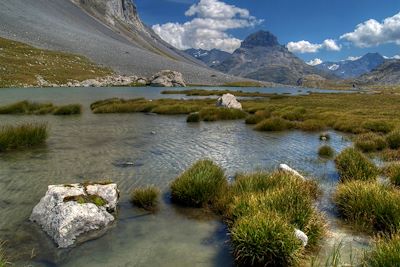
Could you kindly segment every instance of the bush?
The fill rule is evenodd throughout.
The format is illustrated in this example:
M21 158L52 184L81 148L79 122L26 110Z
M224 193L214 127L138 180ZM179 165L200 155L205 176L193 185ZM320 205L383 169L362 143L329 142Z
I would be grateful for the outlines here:
M400 234L396 233L391 237L381 237L376 240L375 248L371 251L365 255L365 262L368 264L366 265L371 267L394 266L398 266L400 262Z
M400 197L399 192L388 187L372 182L354 181L350 181L339 185L335 193L333 198L338 210L339 214L344 218L355 225L366 231L374 231L393 232L398 230L400 225Z
M273 213L257 213L252 215L243 217L236 222L232 228L230 235L233 248L233 252L236 260L243 266L292 266L297 264L301 256L302 246L299 240L295 237L293 227L286 222L279 216Z
M393 125L385 121L379 120L371 120L364 122L362 125L363 128L369 131L383 133L385 134L388 133L393 130Z
M387 144L385 138L380 135L373 133L368 133L364 134L358 135L355 141L355 147L360 150L364 152L369 152L380 151L386 148Z
M321 157L326 158L331 158L333 157L335 152L334 151L330 146L326 145L322 146L321 146L318 151L318 155Z
M199 207L211 204L223 191L227 186L227 180L222 169L211 160L201 160L197 162L186 171L174 180L171 185L171 192L172 200L181 204L194 207Z
M387 135L386 140L388 144L391 149L399 149L400 147L400 131L398 130L392 132Z
M338 171L341 181L350 180L363 180L365 181L370 180L374 180L378 174L378 170L376 166L367 158L360 152L353 148L347 148L340 153L335 159L336 167Z
M186 121L189 123L195 122L199 122L200 120L200 116L198 112L193 113L189 114Z
M69 105L61 106L54 109L53 114L56 115L74 115L81 114L82 110L82 108L80 104L71 104Z
M400 164L396 163L398 164L391 164L387 169L387 174L392 184L396 186L400 186Z
M247 115L247 113L243 111L238 109L224 108L204 108L206 109L202 109L199 113L201 120L206 121L214 121L227 120L231 120L244 119Z
M158 204L158 199L160 194L160 190L154 186L147 186L149 187L141 188L137 188L132 191L131 196L131 202L136 206L140 208L142 208L146 210L154 210L157 208Z
M0 130L0 152L3 152L7 150L19 149L23 148L27 148L31 147L45 143L48 136L48 131L47 124L32 124L28 123L17 126L3 126Z
M262 121L255 126L255 130L262 131L282 131L290 129L292 126L291 122L288 121L278 117L274 117L272 118L266 119Z

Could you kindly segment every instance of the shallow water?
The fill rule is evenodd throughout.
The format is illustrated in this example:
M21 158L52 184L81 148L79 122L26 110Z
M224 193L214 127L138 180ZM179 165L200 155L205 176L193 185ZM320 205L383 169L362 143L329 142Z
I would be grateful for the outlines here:
M316 154L321 143L317 134L295 131L280 133L262 133L254 131L241 121L191 124L186 124L186 116L164 116L140 114L92 114L88 107L91 102L110 97L132 98L137 97L158 98L167 96L159 94L161 88L47 88L42 89L0 89L0 104L10 103L21 100L50 101L57 104L66 103L81 103L85 106L83 115L66 117L48 116L0 116L0 124L17 123L28 121L48 122L50 129L50 136L46 145L32 150L0 154L0 240L7 240L8 254L18 263L38 266L233 266L233 260L230 254L227 232L223 224L216 217L198 210L181 208L171 205L168 196L168 185L176 176L197 160L206 157L213 159L224 168L230 180L236 172L276 168L279 163L285 163L320 181L327 194L318 205L328 215L333 233L326 243L332 245L336 236L355 247L364 245L343 225L338 224L334 217L333 208L329 200L329 194L338 179L332 161L321 161ZM99 238L67 250L58 250L47 236L28 220L31 210L45 193L49 184L69 183L105 179L111 179L118 183L122 196L116 222L106 234ZM160 187L164 193L160 210L157 214L149 214L133 207L129 203L129 192L135 186L154 184ZM332 132L329 143L337 152L350 145L345 136ZM299 89L285 89L297 94Z

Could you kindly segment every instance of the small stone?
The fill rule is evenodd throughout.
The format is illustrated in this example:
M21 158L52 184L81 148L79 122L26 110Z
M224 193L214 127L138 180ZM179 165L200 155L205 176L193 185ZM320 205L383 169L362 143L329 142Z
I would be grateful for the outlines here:
M279 166L279 170L285 172L289 173L302 179L302 180L306 180L304 176L303 176L298 172L290 167L286 164L280 164Z
M302 243L303 247L306 247L308 243L308 237L305 233L298 229L295 229L295 233L294 233L297 239L299 239Z

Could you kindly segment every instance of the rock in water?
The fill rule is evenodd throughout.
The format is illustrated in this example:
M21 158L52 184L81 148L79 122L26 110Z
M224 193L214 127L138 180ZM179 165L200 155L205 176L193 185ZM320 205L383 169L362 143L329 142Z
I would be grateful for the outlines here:
M285 172L289 173L302 179L302 180L306 180L304 176L303 176L298 172L290 167L286 164L280 164L279 166L279 170Z
M236 109L242 109L242 107L241 103L237 101L236 97L234 95L227 93L229 94L224 94L222 97L218 98L216 106Z
M85 233L103 229L115 220L114 216L109 213L115 210L118 202L119 194L116 184L91 184L89 185L75 184L69 185L49 185L46 194L34 208L30 217L30 220L37 223L55 242L61 248L66 248L72 246L75 242L77 237Z
M303 247L306 247L308 243L308 237L305 233L298 229L295 229L295 234L296 238L300 240L302 243Z
M178 72L169 70L162 70L154 75L150 80L151 80L150 84L151 86L160 87L186 87L186 85L182 74Z

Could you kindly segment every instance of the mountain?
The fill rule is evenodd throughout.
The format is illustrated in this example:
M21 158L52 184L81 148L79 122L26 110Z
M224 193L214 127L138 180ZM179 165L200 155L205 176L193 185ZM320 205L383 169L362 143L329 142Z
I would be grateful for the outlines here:
M400 84L400 60L388 60L377 68L369 73L362 75L359 79L361 82L369 84L392 85L396 85Z
M231 56L220 64L212 67L218 70L229 74L253 79L266 81L285 84L297 84L300 79L307 75L314 74L322 76L327 76L324 72L308 65L288 50L284 45L280 45L276 36L267 31L259 31L250 35L241 43L241 47L234 51Z
M378 53L369 53L356 60L347 60L336 62L325 62L321 64L315 66L315 67L327 72L331 73L341 78L346 79L351 78L355 78L363 74L367 73L376 68L385 62L385 58Z
M162 40L148 27L141 21L133 0L0 0L0 37L2 37L29 44L39 48L69 52L84 56L101 65L110 67L115 71L122 74L133 74L148 77L163 69L169 69L181 72L188 83L207 84L219 84L227 82L241 80L212 70L203 63L174 48Z
M216 49L209 50L197 49L186 49L185 52L195 58L203 62L208 66L212 67L219 64L229 58L231 55L230 53Z

